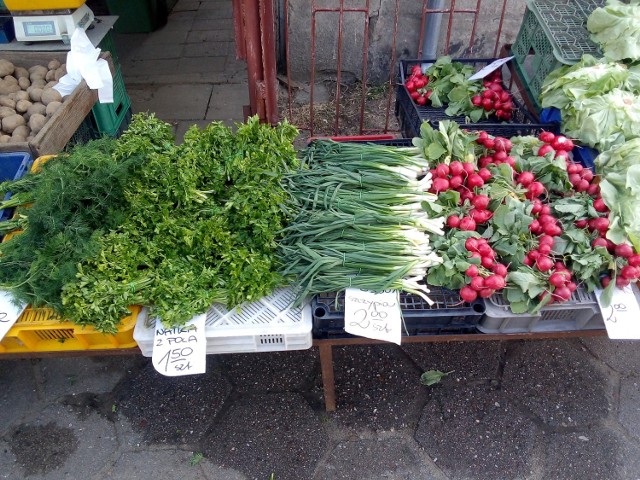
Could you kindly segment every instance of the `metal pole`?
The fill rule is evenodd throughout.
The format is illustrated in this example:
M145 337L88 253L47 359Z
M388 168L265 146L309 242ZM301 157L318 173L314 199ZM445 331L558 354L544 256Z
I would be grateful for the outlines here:
M425 22L423 33L422 56L423 59L435 59L437 54L437 49L443 12L427 12ZM443 10L444 6L444 0L428 0L427 11L432 10Z

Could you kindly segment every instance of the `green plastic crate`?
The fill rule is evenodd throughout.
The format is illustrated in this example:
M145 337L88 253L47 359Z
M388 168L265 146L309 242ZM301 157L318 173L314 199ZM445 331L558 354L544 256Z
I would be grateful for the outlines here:
M97 46L103 52L107 51L111 53L113 65L116 70L120 70L120 64L118 55L117 55L115 43L111 29L103 38Z
M603 0L527 0L527 9L517 37L511 48L517 72L524 85L528 98L540 110L539 96L543 82L550 72L564 65L572 65L579 61L583 54L600 55L599 47L590 40L586 26L587 18L594 9L605 4Z
M149 33L165 25L167 21L168 13L166 0L107 0L109 11L112 15L116 15L120 17L114 26L115 31L119 33Z
M113 77L113 84L114 102L109 104L96 103L92 110L93 117L98 131L100 135L107 135L113 137L117 136L119 130L128 111L130 110L131 102L125 88L123 76L121 70L117 68Z

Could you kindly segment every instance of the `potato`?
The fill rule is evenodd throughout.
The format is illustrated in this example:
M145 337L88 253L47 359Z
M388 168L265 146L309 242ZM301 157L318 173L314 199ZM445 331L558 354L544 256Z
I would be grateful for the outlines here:
M32 104L33 103L27 100L19 100L16 104L16 111L19 113L25 113Z
M15 110L9 107L5 106L0 106L0 119L16 114Z
M50 81L45 85L44 89L52 88L53 86L57 85L58 82L53 80L51 81Z
M54 77L55 80L58 81L68 72L66 72L66 68L64 65L56 69Z
M32 82L36 79L44 79L48 71L49 70L45 67L41 65L37 65L28 69L29 73L29 77Z
M34 137L35 136L31 135L27 137L26 140L27 142L31 142L34 138Z
M45 116L40 114L33 114L29 120L29 127L31 128L32 134L36 135L43 127L47 120Z
M12 142L18 142L25 141L28 136L29 136L31 132L29 127L26 125L22 125L17 127L16 128L12 134ZM17 140L17 137L20 137L20 140Z
M7 82L2 79L1 81L0 79L0 95L4 95L15 92L20 91L20 88L18 84L13 84L9 82Z
M13 74L15 70L15 66L10 62L4 59L0 59L0 77L4 77L4 76Z
M15 110L16 107L16 101L9 96L0 96L0 106L5 106Z
M57 101L52 101L46 106L46 110L45 111L47 116L49 117L53 115L62 105L62 103Z
M29 94L25 91L18 91L20 92L16 92L12 95L14 95L13 99L16 101L21 100L30 100Z
M39 102L35 102L29 107L24 115L25 119L29 120L31 116L32 115L37 113L38 114L45 115L47 111L47 106ZM58 102L51 102L52 104Z
M44 79L40 78L36 78L35 80L31 80L31 86L34 87L42 89L44 89L46 82Z
M16 77L19 81L20 78L29 78L29 73L27 69L23 67L16 66L12 76Z
M45 105L47 105L53 101L57 101L61 102L62 100L60 93L52 88L47 88L42 91L41 99L40 101Z
M9 84L18 84L18 80L12 75L8 75L4 77L4 81L8 83Z
M34 102L39 102L41 101L42 89L33 85L27 89L28 94L29 92L30 99Z
M20 114L15 114L2 118L2 129L7 133L12 133L17 127L26 123L24 118Z
M20 77L18 80L18 84L22 90L26 90L31 84L29 78L25 77Z
M48 69L50 70L54 70L58 69L61 65L61 62L55 58L48 63Z
M11 136L4 134L2 135L0 135L0 143L9 143L11 140Z
M53 80L54 80L55 74L55 70L49 70L45 76L45 80L49 82Z

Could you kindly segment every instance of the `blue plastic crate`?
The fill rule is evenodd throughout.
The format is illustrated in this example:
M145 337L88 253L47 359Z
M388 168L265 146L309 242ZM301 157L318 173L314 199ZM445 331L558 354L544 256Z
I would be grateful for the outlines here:
M18 179L28 172L33 162L33 160L30 154L25 152L18 152L14 153L0 153L0 182L8 181ZM2 209L0 212L0 222L9 219L13 213L13 209ZM12 197L10 192L5 195L4 200L8 200Z

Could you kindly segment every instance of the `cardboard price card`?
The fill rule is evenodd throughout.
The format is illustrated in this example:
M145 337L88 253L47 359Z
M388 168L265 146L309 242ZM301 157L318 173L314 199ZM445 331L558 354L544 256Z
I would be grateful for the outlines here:
M16 305L12 294L5 291L0 291L0 339L1 341L15 323L25 309L27 305L25 304Z
M158 372L166 376L179 376L206 373L206 342L205 325L206 315L202 314L195 317L184 326L166 329L158 318L156 322L152 360L154 367Z
M379 340L388 341L400 345L402 332L402 320L397 291L385 291L380 293L348 287L345 292L345 331L351 334Z
M595 291L609 338L614 339L640 339L640 308L638 304L638 291L636 285L630 285L622 289L614 288L610 304L604 308L601 301L603 290L596 289Z
M496 60L484 67L469 78L469 80L478 80L483 78L499 68L513 58L515 58L513 56L507 57L500 59Z

